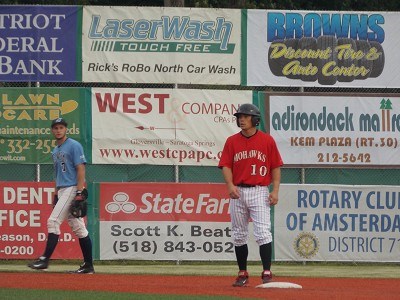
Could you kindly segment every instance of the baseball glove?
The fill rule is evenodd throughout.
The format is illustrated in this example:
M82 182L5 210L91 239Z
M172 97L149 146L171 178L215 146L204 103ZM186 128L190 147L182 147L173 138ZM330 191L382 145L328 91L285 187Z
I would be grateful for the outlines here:
M73 216L77 218L84 217L87 215L87 204L88 192L86 188L85 188L81 191L77 191L74 199L71 204L70 211L70 212Z

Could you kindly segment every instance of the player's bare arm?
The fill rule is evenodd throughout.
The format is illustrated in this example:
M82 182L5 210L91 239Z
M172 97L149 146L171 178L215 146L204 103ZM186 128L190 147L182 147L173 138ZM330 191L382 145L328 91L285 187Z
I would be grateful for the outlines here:
M85 164L80 164L76 166L77 176L77 190L78 190L82 191L85 186Z
M223 176L225 181L227 185L230 198L237 199L241 196L240 195L238 188L234 185L233 180L232 170L231 169L227 167L223 167L222 170Z
M273 206L277 204L279 199L278 194L279 194L279 190L281 179L281 169L279 166L278 168L274 168L271 173L272 175L272 181L273 189L269 195L269 197L270 205Z

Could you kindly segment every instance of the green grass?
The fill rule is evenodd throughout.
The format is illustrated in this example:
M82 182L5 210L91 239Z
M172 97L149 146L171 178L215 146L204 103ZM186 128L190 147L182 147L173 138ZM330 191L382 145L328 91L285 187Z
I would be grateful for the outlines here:
M122 261L95 261L95 267L96 273L113 274L148 274L171 275L188 275L211 276L236 276L237 270L236 262L182 262L160 261ZM400 278L399 263L349 263L327 262L309 262L305 263L291 262L273 262L272 267L272 271L275 276L290 277L342 277L365 278ZM28 261L18 260L0 260L0 272L37 272L27 267ZM56 260L51 262L49 268L49 272L65 272L78 268L80 261L62 260ZM252 274L261 273L261 262L249 262L248 270Z
M14 299L35 300L53 299L62 300L80 300L85 299L108 300L118 299L119 300L135 299L152 300L179 300L188 299L188 295L170 295L148 294L122 293L110 292L80 291L66 291L44 290L32 290L10 289L0 289L0 299L5 299L10 300ZM242 299L242 298L222 296L194 296L190 295L190 300L215 300Z

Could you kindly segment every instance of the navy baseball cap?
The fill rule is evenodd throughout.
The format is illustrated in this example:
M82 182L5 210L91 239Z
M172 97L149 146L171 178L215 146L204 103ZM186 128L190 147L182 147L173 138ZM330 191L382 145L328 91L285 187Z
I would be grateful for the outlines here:
M65 126L66 127L68 126L67 121L66 123L65 119L60 117L61 118L54 119L52 122L51 127L52 129L55 125L60 124Z

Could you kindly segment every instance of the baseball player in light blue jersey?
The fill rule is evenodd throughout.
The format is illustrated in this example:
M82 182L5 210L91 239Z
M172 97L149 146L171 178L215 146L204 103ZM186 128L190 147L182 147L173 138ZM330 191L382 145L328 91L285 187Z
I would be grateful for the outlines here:
M60 225L66 220L74 233L79 239L79 243L83 254L84 262L79 269L70 273L86 274L90 274L94 273L92 253L92 243L83 218L73 216L70 211L71 203L85 201L87 194L85 187L85 167L86 161L82 145L74 139L67 137L67 122L62 118L57 118L51 123L52 132L57 142L57 146L53 150L52 155L54 166L56 190L53 203L54 207L52 212L47 222L48 233L46 247L42 256L38 259L28 265L31 269L42 270L48 268L49 261L57 245L60 233ZM83 199L83 192L86 194Z

